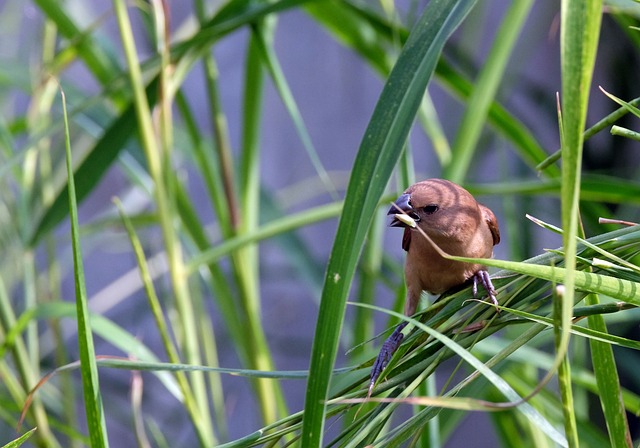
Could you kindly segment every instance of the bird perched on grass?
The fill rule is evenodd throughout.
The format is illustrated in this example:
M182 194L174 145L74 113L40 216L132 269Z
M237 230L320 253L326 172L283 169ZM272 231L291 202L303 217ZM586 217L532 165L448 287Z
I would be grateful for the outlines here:
M404 228L402 247L407 253L405 265L405 279L407 287L407 295L404 312L408 316L415 314L422 291L439 294L472 279L474 296L477 292L477 284L481 283L493 304L497 305L496 293L485 266L475 263L460 262L443 258L433 246L434 244L447 254L472 258L490 258L493 253L493 246L499 243L500 237L497 219L490 209L478 203L468 191L453 182L441 179L429 179L411 185L396 201L387 214L393 216L390 226ZM377 379L402 340L406 322L402 322L384 343L372 369L369 390L369 396ZM431 238L431 242L421 234L418 228Z

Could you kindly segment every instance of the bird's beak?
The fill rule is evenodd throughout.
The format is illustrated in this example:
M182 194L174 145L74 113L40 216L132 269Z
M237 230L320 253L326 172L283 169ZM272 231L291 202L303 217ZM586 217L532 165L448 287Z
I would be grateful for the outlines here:
M415 227L415 221L419 220L418 216L414 211L410 204L410 195L405 193L400 196L391 207L386 215L392 215L393 219L389 225L392 227ZM409 224L412 222L413 225Z

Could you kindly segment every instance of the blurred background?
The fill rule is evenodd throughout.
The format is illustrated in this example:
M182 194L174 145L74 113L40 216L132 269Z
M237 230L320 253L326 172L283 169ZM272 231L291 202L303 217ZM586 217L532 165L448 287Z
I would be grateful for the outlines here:
M154 23L154 12L164 4L174 64L170 151L165 182L173 187L172 225L182 250L179 261L192 270L186 282L196 326L189 329L171 283L165 235L158 224L152 178L135 127L130 111L131 95L120 30L111 2L69 0L64 2L2 0L0 4L0 114L1 181L0 226L1 272L4 292L2 337L25 310L45 304L73 303L75 295L66 192L60 82L68 101L71 143L78 187L86 284L91 311L115 323L164 362L167 356L138 271L138 264L112 198L119 197L143 245L171 333L179 348L192 330L200 355L182 361L231 368L286 371L307 370L323 279L350 170L387 75L410 28L427 2L296 2L259 21L266 50L251 44L256 22L242 14L253 2L132 2L129 12L145 86L154 82L162 59L162 31ZM532 142L510 135L487 114L466 167L457 180L497 213L503 237L495 256L520 261L561 245L561 237L536 227L523 216L527 213L560 226L558 171L537 172L536 164L559 148L556 94L560 89L559 2L531 1L499 75L493 100ZM407 147L402 169L409 172L389 182L388 200L404 189L403 179L451 176L468 118L468 94L492 60L497 35L515 2L480 0L447 45ZM141 407L130 404L136 376L129 371L102 368L99 375L111 446L143 446L134 422L140 417L153 446L194 446L198 440L185 408L156 375L142 372ZM584 155L585 201L596 204L584 219L587 237L611 229L596 224L594 209L609 217L639 221L639 154L637 141L609 135L608 127L586 141ZM632 1L606 1L587 124L591 126L618 108L597 86L629 102L640 95L640 34L637 29L640 7ZM285 415L282 407L271 416L260 403L260 386L241 376L208 375L204 386L218 443L242 437ZM401 309L402 261L399 230L386 228L385 205L372 218L372 243L365 248L352 296L386 308ZM78 359L75 322L61 308L30 322L23 335L31 368L29 383L55 368ZM53 431L62 447L84 444L72 434L84 431L80 376L77 371L58 374L40 393ZM376 339L348 355L350 349L369 340L387 327L386 315L348 308L336 367L350 366L375 356L382 340ZM0 445L12 439L26 386L15 353L5 351L0 376ZM496 436L488 415L471 413L444 445L496 446ZM236 250L232 247L193 266L189 262L230 240L294 216L302 216L302 223ZM290 413L303 409L306 380L282 380L280 392ZM131 356L104 334L96 334L97 355ZM639 390L634 352L619 367L629 389ZM629 114L615 124L638 130L637 119ZM637 325L625 325L626 337L637 337ZM334 205L320 220L311 212ZM37 425L37 417L27 416L28 428ZM258 114L253 124L247 110Z

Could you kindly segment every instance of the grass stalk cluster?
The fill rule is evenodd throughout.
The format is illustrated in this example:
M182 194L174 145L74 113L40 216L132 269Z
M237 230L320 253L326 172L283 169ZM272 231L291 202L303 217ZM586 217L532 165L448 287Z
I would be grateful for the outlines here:
M351 447L444 446L464 430L464 417L471 412L486 412L488 431L500 446L511 446L515 436L526 446L637 446L640 393L637 383L625 379L640 365L640 343L634 333L640 305L640 227L628 221L639 221L640 189L637 166L597 171L588 165L593 137L637 142L630 117L640 118L638 91L620 96L611 86L593 89L594 72L607 70L598 63L598 40L614 26L627 47L640 52L637 3L594 0L565 0L549 14L559 18L560 33L554 41L560 56L557 108L552 90L534 111L552 125L558 143L549 147L507 98L515 85L530 100L541 93L517 80L515 56L531 49L532 22L544 7L529 0L514 0L502 15L485 22L481 11L493 4L477 0L433 0L423 7L327 0L230 1L221 5L195 0L184 22L171 3L159 0L134 5L116 0L98 16L54 0L34 0L35 12L22 12L17 0L4 4L0 21L37 14L40 33L30 40L8 25L4 36L29 49L29 57L16 53L0 69L0 97L5 113L0 120L0 248L0 446L120 446L114 436L124 423L137 446L177 446L186 441L201 446L330 446ZM388 201L424 173L457 181L506 215L500 224L511 240L499 258L482 261L493 269L501 313L463 287L442 296L412 318L401 315L405 293L401 260L389 251L384 238ZM346 177L328 169L328 154L315 136L326 132L306 117L304 103L280 50L278 30L289 20L311 23L384 83ZM305 334L286 334L287 341L310 340L303 370L283 370L272 328L288 325L265 318L280 315L266 287L274 268L265 254L277 247L301 290L296 296L318 296ZM279 101L310 172L287 192L312 190L308 202L283 201L282 191L269 186L268 107L273 96ZM97 314L88 291L96 269L106 269L91 257L108 246L134 261L135 286L122 299L152 330L141 339L116 308ZM380 315L388 329L404 318L411 329L367 400L369 372L381 339ZM233 39L242 66L238 116L228 114L226 68L217 50ZM333 225L331 250L321 256L304 231ZM558 248L531 255L533 225L546 238L560 234ZM114 175L123 180L114 201L99 202L107 178ZM589 127L593 94L602 96L612 106ZM103 380L116 369L132 375L126 391ZM241 421L233 409L238 395L255 414ZM453 124L441 105L443 96L458 108L459 122ZM304 382L304 396L296 397L287 385ZM231 381L240 381L250 393L234 395ZM478 33L487 38L470 49L467 38ZM195 78L202 84L195 98L188 84ZM78 66L92 87L77 82ZM122 291L123 281L113 280L110 291ZM172 433L174 419L184 431Z

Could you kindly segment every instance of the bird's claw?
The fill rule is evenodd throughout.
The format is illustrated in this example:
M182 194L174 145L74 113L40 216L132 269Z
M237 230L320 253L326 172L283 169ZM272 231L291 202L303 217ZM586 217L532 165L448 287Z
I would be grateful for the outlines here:
M370 381L367 397L371 396L375 384L380 375L401 343L404 336L402 332L408 322L401 322L383 344L371 370Z
M499 308L499 304L496 295L496 291L491 281L489 274L486 270L480 270L474 274L473 279L473 284L472 291L475 298L477 295L477 285L479 281L487 293L492 303L495 307L498 314L500 312Z

